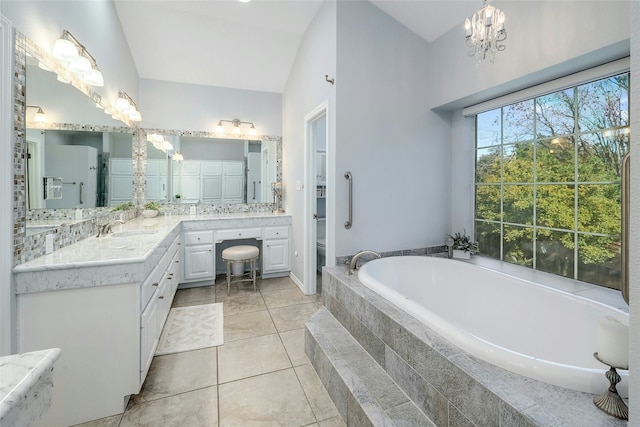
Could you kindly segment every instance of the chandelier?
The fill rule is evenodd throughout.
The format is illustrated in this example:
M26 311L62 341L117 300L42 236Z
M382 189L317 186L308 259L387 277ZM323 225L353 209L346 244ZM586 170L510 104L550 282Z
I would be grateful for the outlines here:
M488 59L493 63L496 52L506 50L506 45L499 43L504 41L507 37L506 29L504 27L505 16L504 12L488 4L488 0L483 0L484 4L483 8L475 13L472 17L465 19L466 44L470 49L467 55L475 57L477 65L486 59Z

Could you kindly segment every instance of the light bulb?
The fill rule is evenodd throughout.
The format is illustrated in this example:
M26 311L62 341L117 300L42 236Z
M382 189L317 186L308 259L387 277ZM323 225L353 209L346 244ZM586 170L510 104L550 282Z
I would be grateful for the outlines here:
M142 120L141 113L138 111L136 111L135 114L130 115L129 117L131 121L138 122Z
M48 120L46 115L41 108L38 108L38 111L35 113L34 117L34 121L38 123L46 123Z
M128 99L123 96L119 96L115 104L115 106L118 110L123 111L128 111L131 109L131 105Z
M248 134L253 136L257 134L257 132L253 124L252 124L248 132Z
M217 126L216 127L216 131L214 131L218 134L224 134L225 130L220 120Z
M80 56L74 60L70 62L69 66L69 70L78 74L83 75L90 72L92 69L89 59L84 56Z
M58 38L54 44L53 51L53 55L54 57L63 61L71 61L77 58L79 54L77 46L72 42L63 38Z
M103 87L104 85L104 81L102 73L96 68L92 68L88 73L83 76L83 81L87 84L92 86Z
M238 125L234 125L233 130L233 134L239 135L240 133L241 135L241 131L239 126Z

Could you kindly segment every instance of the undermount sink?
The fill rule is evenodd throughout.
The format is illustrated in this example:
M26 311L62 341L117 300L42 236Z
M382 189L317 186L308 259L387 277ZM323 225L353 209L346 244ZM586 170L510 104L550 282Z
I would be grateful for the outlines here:
M148 235L155 234L159 231L157 230L127 230L129 231L125 231L115 232L110 235L113 237L120 238L129 237L133 237L143 235Z

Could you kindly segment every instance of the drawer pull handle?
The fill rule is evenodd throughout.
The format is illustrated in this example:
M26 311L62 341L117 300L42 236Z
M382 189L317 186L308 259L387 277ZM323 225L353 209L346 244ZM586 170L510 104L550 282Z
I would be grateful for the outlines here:
M159 286L159 283L153 283L152 286L155 287Z
M159 299L164 299L164 296L159 296Z

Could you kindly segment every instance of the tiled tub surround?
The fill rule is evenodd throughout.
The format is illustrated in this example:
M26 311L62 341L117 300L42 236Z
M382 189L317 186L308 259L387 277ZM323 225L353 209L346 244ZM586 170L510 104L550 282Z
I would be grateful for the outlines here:
M42 348L59 347L64 352L53 375L55 382L61 386L54 389L54 401L44 420L48 425L70 425L123 412L128 396L139 392L146 373L142 347L147 309L152 303L145 304L146 290L157 289L164 298L163 284L166 277L177 278L178 270L174 268L169 275L170 266L178 266L177 250L176 244L182 229L228 229L290 225L291 217L287 215L261 214L219 214L184 216L170 215L151 218L137 218L113 227L114 234L102 238L90 237L28 262L14 267L17 307L19 351L26 352ZM159 269L166 272L156 289L151 283L157 280Z
M38 425L40 419L51 405L53 382L53 366L61 353L60 349L53 349L43 350L0 357L0 425L4 427L16 427Z
M467 354L421 323L360 283L355 275L346 275L343 266L325 268L323 276L323 300L326 308L370 356L436 426L627 426L626 422L608 416L592 404L593 395L553 386L509 372ZM351 408L359 400L348 392L349 386L354 383L353 379L322 374L319 370L327 369L313 364L339 409L349 407L344 401L345 396ZM311 339L308 325L306 341L307 351L318 351L318 344ZM365 405L357 407L372 420L370 406ZM332 373L338 372L341 361L333 361L326 355L333 367ZM324 330L321 334L329 335L334 332Z

